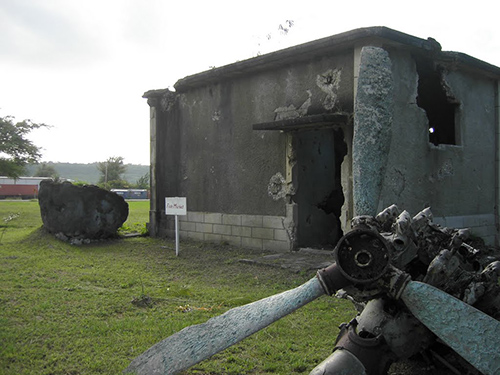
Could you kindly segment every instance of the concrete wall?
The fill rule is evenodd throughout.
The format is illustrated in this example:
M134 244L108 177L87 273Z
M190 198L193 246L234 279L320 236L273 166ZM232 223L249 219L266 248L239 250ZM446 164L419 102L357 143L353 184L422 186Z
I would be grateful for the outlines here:
M313 239L338 235L349 228L349 222L354 214L373 214L394 203L413 214L430 205L436 221L447 226L472 228L474 233L493 243L497 234L498 164L497 146L498 128L498 81L477 70L465 68L451 60L439 60L439 54L384 43L378 39L372 44L383 48L374 52L383 56L384 64L372 70L372 77L384 91L384 79L391 87L373 103L372 111L366 111L367 98L360 97L358 84L371 86L363 76L366 65L361 57L362 46L353 46L331 52L269 65L260 69L256 59L251 72L237 72L238 64L226 69L219 79L206 79L205 73L179 81L174 92L163 90L150 96L151 116L151 162L152 190L150 224L154 235L172 235L174 221L164 215L164 198L168 196L187 196L188 215L181 220L181 237L268 250L287 251L300 246L317 245ZM423 61L434 63L435 58L442 69L444 93L456 106L454 144L435 144L430 143L428 114L417 101ZM288 132L253 130L253 124L291 119L308 115L338 112L353 113L356 101L360 99L354 118L355 126L348 125L340 130ZM369 122L381 113L376 107L381 105L385 112L383 120L383 147L375 150L382 133L373 130ZM357 188L363 197L373 193L367 212L356 212L354 197ZM335 218L318 207L327 194L335 200ZM357 121L365 121L366 131L356 132ZM373 160L379 163L379 168L367 168ZM344 203L339 215L338 208L342 199ZM332 226L318 233L313 230ZM377 152L368 154L370 146ZM318 171L318 164L327 172Z
M257 131L252 129L253 124L329 112L352 111L353 80L353 64L352 51L346 51L334 56L326 56L309 61L221 81L189 87L176 84L176 93L166 93L156 102L151 101L154 117L152 123L154 138L151 157L155 159L156 206L152 209L151 216L158 235L168 233L170 228L164 213L162 199L167 196L186 196L189 214L198 217L202 215L239 215L243 217L262 217L263 222L278 220L293 228L283 243L283 223L276 238L260 238L258 227L253 227L251 234L243 228L244 236L228 237L228 228L223 229L224 233L205 232L207 226L183 224L193 230L186 230L180 234L190 238L202 236L204 240L225 241L247 247L249 238L254 238L264 248L273 247L277 250L290 250L294 245L295 237L293 230L297 213L291 205L291 196L297 191L292 185L293 178L287 178L291 149L288 135L278 131ZM283 178L283 192L275 193L276 181ZM332 154L332 144L325 146L323 152Z
M292 244L288 225L286 217L262 215L226 214L219 213L197 212L189 211L187 216L179 216L179 234L180 238L189 239L198 241L225 244L239 247L282 252L287 252L292 250ZM175 223L172 217L168 217L165 230L160 234L164 236L174 237L175 233Z
M274 90L267 89L270 85L268 77L261 77L255 82L244 80L229 81L215 85L205 86L179 94L179 102L178 111L183 115L180 126L179 195L188 197L189 210L200 212L285 215L283 202L274 201L268 194L267 187L272 175L285 172L285 136L279 133L259 132L252 131L252 125L255 120L265 116L273 116L272 109L266 99L274 95Z
M494 243L496 231L495 224L495 210L496 200L494 187L496 183L495 136L496 130L495 81L475 74L471 74L448 67L443 74L449 93L460 103L456 113L457 141L455 145L441 144L436 146L429 142L429 123L425 111L416 104L418 77L415 61L410 54L399 51L391 51L390 55L393 68L394 84L394 112L391 145L378 210L395 203L401 208L415 214L425 207L430 206L437 222L450 227L470 227L475 235L481 236L489 243Z
M393 80L393 116L390 148L387 158L387 166L384 177L384 181L377 209L377 211L396 203L400 209L405 209L415 214L430 204L428 159L430 155L429 135L428 122L424 110L417 106L417 92L418 78L415 62L410 53L394 50L389 53L392 64Z

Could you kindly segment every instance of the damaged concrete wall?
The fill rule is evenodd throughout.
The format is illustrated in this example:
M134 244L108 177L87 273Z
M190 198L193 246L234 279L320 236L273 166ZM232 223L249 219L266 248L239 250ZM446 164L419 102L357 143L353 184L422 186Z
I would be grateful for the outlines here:
M257 133L252 130L252 119L266 113L265 105L274 93L263 89L261 96L257 94L245 80L238 80L202 87L179 94L179 112L182 113L179 172L180 176L179 187L181 195L189 197L189 210L207 212L211 212L284 215L283 204L270 198L267 189L269 179L278 172L284 173L285 148L284 135L277 133ZM255 103L255 97L261 97L262 103ZM255 88L263 84L267 86L269 82L265 80ZM273 111L268 107L267 112Z
M361 214L373 214L393 204L415 213L430 205L438 222L451 227L471 227L473 233L486 238L491 244L497 234L499 189L498 154L498 83L500 69L462 54L441 51L440 44L431 39L421 39L388 29L376 27L356 30L186 77L175 85L176 91L158 90L145 94L151 107L151 162L152 190L150 228L153 235L170 235L173 230L173 221L164 215L164 198L168 196L187 196L189 213L181 222L181 236L203 241L222 242L253 248L288 250L301 246L321 246L328 237L334 238L349 228L351 217ZM350 114L344 124L327 130L311 127L288 129L282 127L309 116L333 113ZM279 129L253 130L253 124L281 124Z
M439 69L442 79L441 83L449 98L456 105L455 118L455 144L433 144L430 140L431 131L426 110L420 107L417 102L419 81L416 59L408 52L397 50L390 50L390 56L392 67L394 94L391 142L381 189L376 211L390 204L395 203L408 210L419 210L427 206L432 207L436 220L444 225L459 227L471 227L474 234L483 237L488 243L493 243L495 236L495 167L495 80L455 69L438 60L435 64Z
M417 94L418 76L416 72L415 62L410 53L398 51L391 51L390 55L394 79L393 84L394 88L393 95L394 105L393 120L390 149L387 156L387 166L384 176L384 183L377 209L384 206L389 200L396 200L405 209L415 211L425 208L429 198L428 182L426 177L428 173L427 160L429 153L429 135L428 122L424 111L416 103Z
M295 236L292 210L288 207L292 195L296 191L287 177L287 135L280 132L258 131L252 129L252 124L339 111L352 111L353 73L352 51L346 51L334 56L323 57L307 62L289 65L231 79L191 86L180 80L176 86L176 92L165 94L157 102L149 101L154 107L156 128L154 132L156 138L155 159L159 161L155 175L157 197L156 206L151 215L161 222L156 226L161 233L169 230L168 218L162 217L161 196L188 196L188 211L195 213L212 213L216 214L266 216L282 219L281 229L288 231L287 242L291 247ZM235 243L229 236L230 229L220 229L225 233L214 233L211 226L203 236ZM185 234L200 240L199 230L188 230ZM278 175L283 176L283 183L276 185Z
M279 132L253 131L251 124L296 116L299 109L301 114L324 113L340 106L347 108L351 106L352 85L350 81L349 64L352 59L348 56L334 59L323 59L315 63L294 66L206 86L184 91L179 87L179 111L182 115L181 126L180 193L190 197L190 208L197 211L278 215L285 215L285 208L282 201L276 201L269 196L267 188L271 178L278 173L285 174L285 157L286 137ZM347 78L342 84L339 71L345 71ZM328 91L329 84L334 87Z

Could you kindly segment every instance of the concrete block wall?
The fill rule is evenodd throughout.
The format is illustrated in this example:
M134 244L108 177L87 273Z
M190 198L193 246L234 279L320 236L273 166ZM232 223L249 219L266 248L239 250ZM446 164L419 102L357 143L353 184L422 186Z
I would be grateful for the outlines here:
M465 228L469 228L472 235L482 238L487 245L495 245L496 239L494 233L496 233L495 224L495 214L481 214L479 215L451 216L447 217L434 217L433 222L442 226L445 227L460 229Z
M281 252L289 252L292 248L290 238L284 224L285 217L278 216L256 215L231 214L200 212L188 212L186 216L179 216L179 237L182 239L189 239L199 241L215 243L226 243L230 245L238 247ZM167 237L175 237L175 220L174 216L167 216Z
M225 243L238 247L279 252L286 252L293 251L289 233L285 228L285 217L277 216L232 214L196 212L188 212L187 216L179 216L179 235L181 239L189 239L202 242L209 242L218 244ZM434 217L433 222L442 226L456 229L469 228L472 235L482 238L487 245L495 245L497 240L495 236L495 216L491 214L457 216L443 217ZM174 216L167 216L166 230L163 234L171 238L175 238L175 221Z

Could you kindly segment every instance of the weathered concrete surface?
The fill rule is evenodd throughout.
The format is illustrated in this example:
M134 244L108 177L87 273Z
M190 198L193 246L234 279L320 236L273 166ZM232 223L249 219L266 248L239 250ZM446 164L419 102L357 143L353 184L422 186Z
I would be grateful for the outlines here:
M383 184L391 142L394 100L393 93L392 64L388 54L384 49L376 47L363 47L361 57L357 94L355 102L354 132L353 145L353 183L354 215L373 215L377 213L379 199Z
M237 79L211 83L189 83L190 79L178 81L175 93L160 90L146 93L151 110L152 199L150 229L154 236L168 235L168 218L162 214L165 196L189 196L189 211L214 213L277 216L285 217L292 192L292 175L286 173L293 157L288 150L289 135L278 131L253 130L252 125L307 115L319 115L342 111L352 114L353 80L344 78L353 76L352 54L349 50L329 55L322 55L320 59L309 57L283 67L257 71L251 74L239 74ZM287 183L282 191L278 190L273 177L282 175ZM287 218L289 223L297 224L291 218ZM327 152L326 144L320 151ZM269 194L270 181L273 192ZM323 174L315 173L323 180ZM318 190L323 185L316 183ZM303 246L313 246L309 243Z
M356 122L356 138L353 143L353 125L342 126L347 152L341 166L342 191L345 201L341 211L341 231L349 230L351 217L362 214L373 214L394 202L412 213L431 205L436 216L446 220L461 221L476 235L498 244L498 210L500 197L498 180L497 133L499 122L499 85L500 69L462 53L441 51L439 43L432 39L422 39L382 27L372 27L352 31L266 55L213 69L181 79L175 86L175 93L165 89L144 93L150 106L151 152L151 192L150 233L154 236L169 235L169 220L164 213L164 196L188 196L190 211L222 214L286 216L294 194L304 194L304 184L297 185L299 166L313 167L296 159L307 154L297 154L291 140L305 140L298 132L253 130L252 125L305 116L338 113L352 114ZM454 142L442 143L430 142L430 128L440 131L430 120L427 111L418 102L434 102L438 95L455 108L454 124L446 124L452 128ZM297 216L287 217L294 244L301 237L299 216L306 219L310 215L296 204ZM285 178L288 190L283 190L284 197L268 193L269 181L279 173ZM387 132L375 134L381 124L388 125ZM370 134L379 137L375 144L369 144ZM384 50L372 47L365 48L361 62L362 46L383 46ZM323 186L325 179L318 173L319 178L317 186ZM422 90L430 78L432 89ZM379 83L386 93L374 91ZM311 240L298 246L314 246ZM353 198L353 189L362 200ZM356 110L354 100L357 93L358 99Z
M44 227L50 232L58 235L62 234L68 238L91 239L99 239L108 238L116 234L117 230L126 220L128 216L128 205L123 198L116 194L94 186L76 186L68 182L60 183L49 181L41 181L39 193L39 204Z

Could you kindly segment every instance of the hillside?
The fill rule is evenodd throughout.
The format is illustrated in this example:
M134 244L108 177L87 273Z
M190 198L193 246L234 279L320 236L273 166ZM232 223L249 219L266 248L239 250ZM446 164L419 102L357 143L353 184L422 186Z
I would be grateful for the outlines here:
M45 164L52 166L58 173L59 177L76 181L86 182L90 184L95 184L98 182L100 175L97 169L97 163L82 164L74 163L55 163L49 162ZM126 171L123 176L125 180L131 183L135 183L142 176L149 172L149 166L147 165L125 164L126 168ZM39 166L35 165L30 165L26 167L27 176L33 176Z

